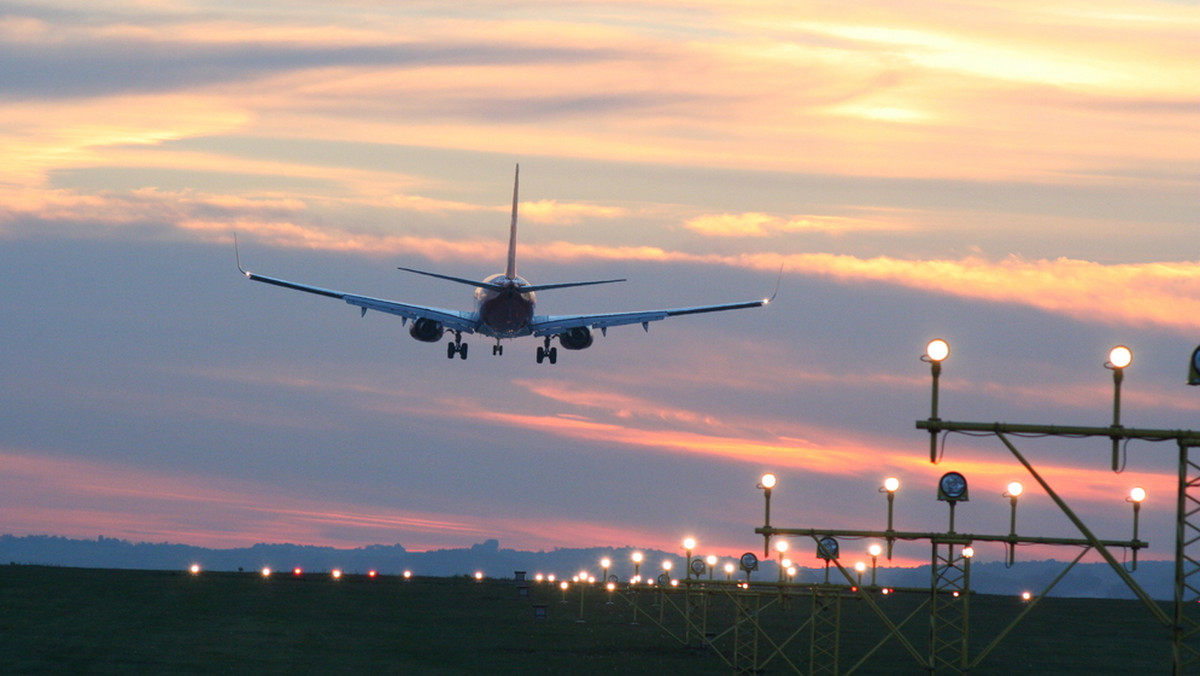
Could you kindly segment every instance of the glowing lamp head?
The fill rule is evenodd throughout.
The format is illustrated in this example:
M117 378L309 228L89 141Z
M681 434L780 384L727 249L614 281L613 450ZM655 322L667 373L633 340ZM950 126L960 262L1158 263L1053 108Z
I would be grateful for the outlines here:
M868 553L873 557L877 557L882 554L883 549L881 545L875 543L870 545L868 549Z
M727 575L731 575L735 570L735 564L729 562L724 565L724 571Z
M644 556L642 552L633 552L631 558L635 563L640 564L644 560Z
M339 569L334 569L331 574L333 579L337 580L342 578L343 572Z
M271 573L271 569L268 567L264 567L261 571L261 576L265 578L266 578L270 577Z
M664 571L670 571L673 567L672 561L668 560L664 560L662 563L662 567Z
M376 578L378 574L376 570L370 570L368 573L368 577L371 578Z
M1135 487L1130 490L1129 499L1131 502L1140 503L1146 499L1147 495L1146 490L1141 487Z
M867 567L864 562L856 562L854 566L855 570L859 573L863 573Z
M694 537L688 537L683 540L683 547L687 550L693 550L696 545L696 541Z
M475 572L474 577L476 581L482 581L484 577L484 573L482 571L479 571Z
M199 574L201 568L198 564L194 564L190 566L189 570L191 574L195 575Z
M777 477L772 473L766 473L761 476L759 487L768 490L774 488L777 482Z
M947 342L942 339L934 339L927 344L925 355L928 360L935 363L943 361L948 357L950 350Z
M706 564L711 568L716 566L718 559L715 555L710 555L705 558Z
M889 477L884 480L883 486L884 490L889 493L893 493L897 491L900 485L900 480L896 477Z
M973 558L975 551L972 546L968 546L963 548L962 553L963 558Z
M603 558L600 562L601 567L605 569L609 568L611 565L611 560L608 558Z
M777 551L781 554L787 551L789 547L788 540L780 539L776 541L775 547Z
M1132 358L1132 352L1127 346L1119 345L1110 350L1108 365L1114 369L1122 369L1130 365Z
M1007 496L1013 498L1019 497L1023 492L1023 484L1018 481L1012 481L1007 486Z
M411 579L412 575L412 574L411 570L406 570L404 571L403 572L403 578L407 580L407 579Z

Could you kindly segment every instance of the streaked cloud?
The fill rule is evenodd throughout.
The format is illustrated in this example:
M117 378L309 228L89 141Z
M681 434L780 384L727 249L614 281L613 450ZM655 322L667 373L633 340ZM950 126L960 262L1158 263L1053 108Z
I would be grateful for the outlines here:
M1134 263L1111 265L1067 258L1028 261L1014 255L997 262L974 258L933 261L910 261L881 257L867 260L850 257L819 254L803 254L787 258L789 269L804 270L811 274L825 274L847 281L874 280L984 301L1021 304L1084 321L1100 323L1115 321L1150 324L1180 332L1191 332L1200 326L1200 264L1188 262Z
M534 222L558 225L570 225L578 223L584 219L612 219L619 218L625 215L625 210L619 207L609 207L577 203L563 203L553 200L540 200L535 202L523 203L518 206L521 216Z
M739 214L713 214L696 217L685 223L685 227L702 235L718 237L763 237L784 233L820 233L837 235L849 232L858 232L902 229L899 225L876 220L835 216L812 215L787 218L763 213L743 213Z

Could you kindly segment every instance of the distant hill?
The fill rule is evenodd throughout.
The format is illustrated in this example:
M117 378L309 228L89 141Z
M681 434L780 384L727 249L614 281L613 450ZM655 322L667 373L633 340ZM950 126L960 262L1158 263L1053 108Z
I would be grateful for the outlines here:
M45 535L24 536L0 535L0 563L35 564L70 567L167 570L183 570L196 563L206 570L232 571L261 569L288 570L298 567L311 573L340 569L352 574L375 570L384 575L397 575L407 570L421 576L448 577L473 574L478 571L495 578L513 577L515 571L553 573L566 578L584 570L600 578L600 559L608 556L613 563L609 573L624 581L633 574L632 547L558 549L536 552L502 549L494 538L467 548L409 552L401 545L378 545L349 549L289 544L257 544L247 548L211 549L171 543L136 543L104 536L87 540ZM970 573L974 592L1015 596L1025 591L1040 593L1062 572L1066 564L1056 561L1028 561L1006 568L1003 562L975 562ZM1078 564L1049 592L1052 597L1135 598L1115 572L1105 563ZM1133 576L1154 599L1172 600L1174 565L1171 561L1141 562ZM876 579L881 586L929 588L931 576L929 565L913 568L879 568ZM667 558L678 559L678 554L644 549L645 561L640 572L645 576L658 576L661 562ZM777 580L778 568L765 560L753 579ZM799 571L798 581L824 581L824 569L809 568ZM674 570L676 576L683 574L681 565ZM836 569L830 579L837 582Z

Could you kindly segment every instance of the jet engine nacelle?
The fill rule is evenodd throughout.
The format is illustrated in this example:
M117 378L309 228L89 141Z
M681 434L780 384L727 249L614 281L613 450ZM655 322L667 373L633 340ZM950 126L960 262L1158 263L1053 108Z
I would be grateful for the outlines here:
M570 350L581 350L589 347L593 344L594 340L592 333L587 327L576 327L558 335L559 341L563 348Z
M444 328L440 322L425 318L417 318L412 324L409 331L410 335L416 340L424 342L435 342L440 341L444 333Z

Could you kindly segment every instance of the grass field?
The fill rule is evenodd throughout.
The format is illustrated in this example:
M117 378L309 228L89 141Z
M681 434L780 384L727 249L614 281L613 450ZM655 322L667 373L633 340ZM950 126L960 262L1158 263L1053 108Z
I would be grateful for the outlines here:
M686 603L682 591L665 598L645 590L637 596L639 624L629 596L607 594L595 588L567 591L533 584L527 598L519 598L514 581L348 576L336 581L325 575L292 576L278 573L266 580L253 573L167 572L0 566L0 672L7 674L528 674L729 675L734 669L716 653L731 654L733 605L725 594L711 596L707 623L716 650L701 647L697 631L686 644L672 637L687 638L682 618ZM1085 599L1045 599L972 674L1141 674L1170 672L1170 636L1138 602ZM782 652L799 669L795 672L779 658L760 665L767 674L808 673L810 598L801 596L784 603L770 594L760 599L760 655L769 654L767 637L779 644L795 634ZM879 620L861 600L845 598L840 605L839 673L844 673L887 634ZM1022 609L1019 600L979 595L971 598L972 653L977 653ZM912 614L902 631L919 651L928 651L929 615L918 609L925 594L896 594L880 602L897 625ZM892 639L854 674L928 674ZM546 619L535 619L534 604L546 606Z

